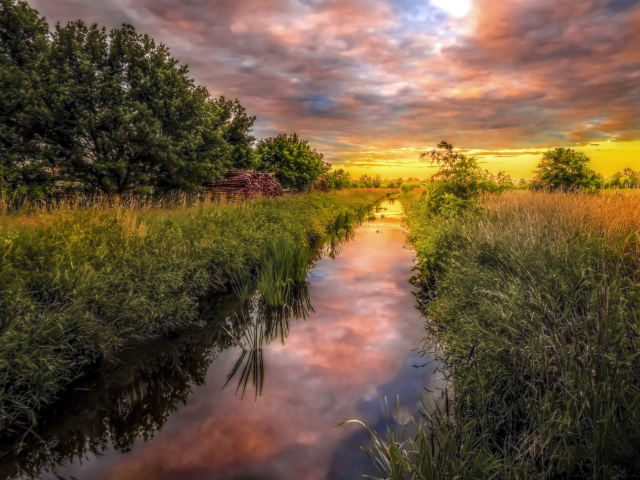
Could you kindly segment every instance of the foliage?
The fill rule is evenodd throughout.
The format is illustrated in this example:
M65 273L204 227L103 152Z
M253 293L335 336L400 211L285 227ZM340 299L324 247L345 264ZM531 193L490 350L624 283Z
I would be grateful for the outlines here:
M80 20L57 26L51 35L47 30L45 20L25 3L2 0L0 82L3 92L0 98L0 142L3 152L2 180L4 189L21 191L28 188L40 196L57 180L76 181L99 191L122 193L133 189L145 194L154 187L177 188L192 192L200 189L200 184L229 168L250 168L254 162L251 146L254 140L248 133L256 117L249 117L239 101L223 98L211 99L206 88L195 84L186 65L181 65L170 54L169 49L146 35L138 34L133 26L126 25L108 32L94 24L89 26Z
M348 209L357 212L384 197L384 192L347 192L231 204L200 203L170 210L133 210L122 205L110 210L112 203L106 201L103 208L75 208L71 212L67 203L53 213L35 214L24 213L0 216L0 329L0 382L4 387L0 392L0 430L28 429L38 409L54 399L60 388L78 375L84 365L91 363L124 341L161 334L183 327L197 320L197 303L210 293L228 290L230 285L244 285L262 266L270 244L280 241L306 248L309 237L321 239L331 231L334 220Z
M534 172L533 184L541 186L549 186L553 188L564 187L592 188L597 186L599 178L598 174L594 171L587 168L587 164L590 160L583 152L577 152L572 149L560 147L548 151L543 154L541 161Z
M48 125L52 120L46 100L49 95L47 84L47 78L52 68L50 54L49 28L46 20L24 2L11 0L0 0L0 119L0 188L17 190L19 194L30 192L34 198L43 196L53 185L51 168L56 156L56 150L49 147L44 140Z
M351 174L343 169L341 168L339 169L333 170L325 174L325 179L326 178L329 184L330 188L334 189L351 188Z
M418 182L414 181L406 181L401 184L400 187L403 193L408 193L412 191L416 188L418 188L422 185Z
M496 177L487 172L482 170L476 157L454 152L452 144L442 141L437 147L430 152L425 152L420 155L421 160L429 156L431 162L439 166L438 172L431 177L430 182L427 186L427 200L430 211L437 213L447 204L446 210L450 213L456 208L468 205L470 200L482 192L503 190L513 187L511 179L501 171ZM410 188L404 188L405 183L401 187L406 194ZM453 201L454 198L461 201Z
M468 478L467 463L456 463L470 447L470 457L493 467L492 478L635 478L640 472L637 452L640 447L640 382L637 375L640 290L640 246L633 225L640 223L640 199L637 195L597 196L539 192L483 194L483 208L470 210L452 219L431 215L426 197L402 196L412 240L421 259L423 296L432 300L426 308L427 350L443 345L437 353L452 381L448 386L452 415L446 415L443 399L430 397L440 405L422 408L425 419L418 422L425 435L419 434L416 442L405 441L395 457L386 463L391 468L403 468L406 475L388 475L384 478ZM453 469L435 477L426 461L430 456ZM377 436L391 452L390 440Z
M322 160L324 155L311 148L307 140L302 140L294 133L291 135L283 134L265 139L260 141L256 149L256 153L259 160L258 170L268 172L274 172L279 182L285 187L293 187L303 192L308 190L316 179L330 170L331 166Z
M627 168L622 171L617 172L611 176L602 180L602 188L638 188L640 185L640 171L635 171L631 168Z

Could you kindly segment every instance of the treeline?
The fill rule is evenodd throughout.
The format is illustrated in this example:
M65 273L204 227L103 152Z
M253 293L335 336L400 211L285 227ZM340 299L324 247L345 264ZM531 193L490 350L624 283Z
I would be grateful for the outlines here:
M427 180L410 179L397 185L406 193L418 187L423 187L436 202L433 208L439 208L440 202L458 200L466 202L481 192L496 192L519 189L569 189L585 191L594 191L610 188L640 188L640 173L628 168L609 177L605 177L587 166L591 159L583 153L573 149L560 147L545 152L533 173L533 178L529 180L521 179L517 182L504 172L493 174L481 168L476 157L455 152L453 146L443 140L434 150L420 154L422 159L428 159L439 166L439 170Z
M169 48L127 24L110 31L78 20L50 29L46 19L24 1L0 0L0 189L37 198L50 194L62 184L105 193L135 192L145 194L155 190L180 189L190 193L200 190L202 182L211 180L230 168L252 169L273 172L283 186L307 190L320 175L331 169L324 157L296 135L283 134L257 142L250 132L257 117L249 115L238 99L211 96L206 87L198 85L189 75L189 68L171 56Z
M571 188L583 190L590 190L626 188L640 188L640 172L627 168L608 177L604 176L587 167L591 159L584 154L573 149L560 147L544 153L534 172L533 178L516 180L504 172L493 174L481 168L476 157L457 153L451 144L443 141L432 151L422 153L420 157L440 166L438 172L426 179L410 178L382 179L380 175L370 176L363 175L358 179L349 179L346 186L352 188L401 188L405 193L417 188L423 188L427 190L441 190L443 183L456 185L445 187L451 193L459 193L464 198L469 198L470 194L482 191L493 192L518 189L561 188Z

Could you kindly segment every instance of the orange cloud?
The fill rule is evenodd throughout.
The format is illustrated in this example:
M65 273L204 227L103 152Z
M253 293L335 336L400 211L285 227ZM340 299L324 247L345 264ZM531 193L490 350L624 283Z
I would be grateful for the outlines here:
M113 27L126 20L171 46L174 56L189 64L197 82L208 85L212 93L240 98L251 114L257 114L256 136L296 131L324 153L329 161L342 165L356 160L372 144L380 155L368 163L393 166L386 161L401 158L392 148L426 149L443 139L465 148L513 149L582 143L597 139L631 140L640 138L640 5L637 0L503 0L474 0L469 14L456 19L435 4L418 0L298 0L290 3L277 0L144 0L140 1L78 0L32 0L33 4L53 20L66 20L78 16ZM417 158L406 152L402 159L405 166L416 163Z

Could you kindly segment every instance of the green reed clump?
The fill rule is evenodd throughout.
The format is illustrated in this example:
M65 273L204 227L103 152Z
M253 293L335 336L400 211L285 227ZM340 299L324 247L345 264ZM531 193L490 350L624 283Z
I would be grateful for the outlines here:
M260 266L266 248L276 237L303 246L312 235L324 235L337 215L348 209L368 208L384 196L384 192L353 192L255 201L238 204L203 204L192 207L138 211L126 208L77 208L35 215L1 215L0 221L0 386L0 435L11 435L28 429L36 420L36 411L55 399L58 391L81 373L82 367L107 354L124 342L160 334L186 326L198 318L198 302L209 294L227 290L233 281L246 282Z
M425 292L436 298L425 308L429 337L424 351L436 350L449 381L446 394L432 399L436 402L422 409L424 417L416 422L425 433L406 446L392 465L405 465L401 475L381 470L386 478L554 478L634 478L640 475L640 333L640 248L635 223L617 221L623 216L637 217L639 198L611 199L587 196L528 192L484 197L477 209L451 219L427 215L422 198L411 196L403 197L410 234L421 260ZM492 468L484 475L469 472L479 460ZM619 214L608 219L601 213L607 201ZM474 463L457 461L469 451ZM434 467L443 469L434 477Z
M279 238L268 244L262 253L257 278L257 289L269 306L283 305L287 299L287 293L294 285L305 280L311 253L308 245L292 242L283 238Z

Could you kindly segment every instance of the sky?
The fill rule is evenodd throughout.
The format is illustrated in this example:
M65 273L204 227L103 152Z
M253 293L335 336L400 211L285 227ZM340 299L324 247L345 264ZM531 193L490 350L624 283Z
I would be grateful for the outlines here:
M79 18L111 29L127 22L169 46L179 62L187 63L196 82L207 86L211 94L239 98L250 114L258 116L253 133L258 138L294 131L307 140L336 168L345 167L355 175L378 173L391 177L429 177L436 167L419 160L419 152L429 150L442 140L478 156L484 167L495 173L502 169L516 178L529 178L543 151L558 146L576 147L592 158L591 167L607 176L625 167L640 168L640 0L54 0L28 0L53 24Z

